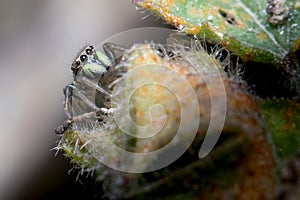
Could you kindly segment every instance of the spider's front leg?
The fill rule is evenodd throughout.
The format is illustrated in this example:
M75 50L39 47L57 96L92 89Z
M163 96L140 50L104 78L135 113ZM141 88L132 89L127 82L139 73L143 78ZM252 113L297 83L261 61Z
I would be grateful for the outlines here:
M67 120L64 121L63 124L62 124L56 128L55 129L55 133L58 134L63 134L71 125L73 120L72 117L73 117L72 110L72 88L73 84L70 84L66 86L63 91L65 96L64 105L64 111L67 116Z
M56 128L54 129L56 130L54 130L56 134L61 134L59 135L64 134L65 131L71 126L72 122L72 120L66 120L62 123L64 124L62 124Z
M76 98L79 98L81 102L85 102L83 103L94 110L93 111L82 114L75 117L73 115L73 121L81 120L85 118L90 118L96 115L96 116L103 115L109 116L115 112L115 108L98 107L95 102L86 97L82 91L78 89L75 85L71 84L68 86L71 87L73 92L72 97L73 98L75 98L74 93L76 93ZM106 92L103 94L109 94L107 95L111 96L111 94L98 85L90 81L88 85L91 86L93 86L95 90L102 93L104 91ZM66 110L68 114L69 113L68 103L65 107L65 112ZM89 79L84 78L85 81L88 81Z
M106 43L103 45L103 49L105 53L105 54L112 62L113 63L118 63L122 57L125 51L125 48L121 46L117 45L113 43Z
M71 125L74 122L79 121L101 115L111 116L112 114L115 110L115 108L103 108L105 107L100 108L92 101L88 98L73 84L68 84L64 90L65 95L64 110L65 112L68 117L68 119L64 121L62 125L61 125L55 129L55 133L59 134L63 134ZM83 102L89 107L93 109L93 111L88 112L81 114L77 116L73 116L72 107L72 99L75 98L79 98L81 102Z
M69 84L65 87L63 91L65 96L64 105L64 111L68 118L68 119L72 119L73 115L72 110L72 102L73 88L73 84L71 84L73 83Z

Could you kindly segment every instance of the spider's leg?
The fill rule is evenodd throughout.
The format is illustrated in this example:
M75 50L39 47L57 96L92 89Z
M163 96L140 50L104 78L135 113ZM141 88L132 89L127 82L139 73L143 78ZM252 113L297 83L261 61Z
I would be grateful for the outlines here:
M93 88L101 93L110 97L111 97L111 93L106 90L100 86L96 83L94 82L96 81L91 80L88 78L84 76L85 77L81 77L82 81L88 86L92 88Z
M82 120L86 118L91 118L95 116L99 116L99 114L106 115L110 115L114 112L114 108L100 108L92 101L87 97L84 94L84 93L73 84L70 84L65 87L64 92L65 93L64 110L67 116L67 120L64 121L62 125L61 125L55 129L55 133L59 134L63 134L71 125L74 121L78 121ZM75 90L76 92L76 98L78 98L83 102L89 107L93 109L93 111L87 112L83 114L81 114L77 116L73 116L72 107L72 98L75 98ZM84 77L83 79L85 83L91 87L95 88L98 91L107 95L111 96L111 94L98 85L94 83L90 80L89 79Z
M100 108L99 112L104 115L110 116L111 115L116 111L116 108Z
M117 45L116 45L113 43L106 43L103 45L103 49L105 53L110 59L110 60L114 62L118 62L119 59L121 59L123 54L124 54L125 50L125 48L121 46Z
M56 130L54 130L56 134L62 134L71 126L72 122L72 120L66 120L62 123L64 124L62 124L56 128L54 129Z
M93 110L97 110L99 109L95 103L96 102L94 102L87 97L83 92L74 85L72 84L73 85L69 85L72 89L72 98L78 98L80 99L80 101L87 105L89 107L93 109ZM76 97L75 96L76 94Z
M68 119L72 119L73 115L72 110L72 102L73 88L73 84L71 84L67 85L64 89L65 98L64 103L64 111L66 114Z
M73 120L72 119L73 114L72 113L72 86L70 86L74 84L70 84L66 86L63 91L65 96L64 105L64 111L67 116L67 120L66 120L59 126L54 130L56 134L62 134L69 128L72 123Z
M94 116L99 114L100 113L106 115L111 115L115 110L115 108L108 108L110 109L105 108L101 108L98 110L93 111L86 113L85 113L81 115L76 116L71 119L66 120L59 126L54 130L56 134L62 134L70 127L73 122L80 121L84 119L94 117Z
M77 121L81 121L83 119L93 117L96 113L97 115L97 111L90 111L92 112L85 113L81 115L76 116L71 119L65 120L61 125L56 128L55 129L55 133L58 134L62 134L70 127L73 122Z
M75 89L77 93L76 94L81 100L91 108L93 109L93 111L85 113L81 115L79 115L75 117L73 117L73 121L78 120L80 120L86 117L90 117L94 115L94 114L98 115L101 114L108 115L112 114L115 110L115 108L106 108L102 107L100 108L92 101L88 98L74 85L71 85L69 86L72 87L73 92ZM103 89L96 84L94 85L96 85L100 88ZM87 78L86 80L88 80Z

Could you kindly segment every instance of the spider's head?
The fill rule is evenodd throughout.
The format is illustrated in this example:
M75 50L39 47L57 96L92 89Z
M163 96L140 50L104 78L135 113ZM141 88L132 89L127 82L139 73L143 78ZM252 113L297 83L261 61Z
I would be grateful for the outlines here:
M89 45L91 46L86 46L86 47L82 49L75 59L71 66L71 71L72 69L74 75L75 77L79 69L83 67L86 64L90 62L95 59L96 55L96 52L93 46Z

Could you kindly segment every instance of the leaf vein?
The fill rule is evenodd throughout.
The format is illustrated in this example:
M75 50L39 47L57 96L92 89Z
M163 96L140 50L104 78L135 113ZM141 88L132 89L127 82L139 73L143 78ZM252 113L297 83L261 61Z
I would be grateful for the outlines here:
M270 32L266 29L264 25L262 25L253 12L249 9L247 7L241 0L237 0L237 2L244 11L251 16L254 21L261 29L262 30L264 31L271 40L275 46L276 45L279 48L281 53L280 57L284 56L288 53L287 50L286 50L281 46Z

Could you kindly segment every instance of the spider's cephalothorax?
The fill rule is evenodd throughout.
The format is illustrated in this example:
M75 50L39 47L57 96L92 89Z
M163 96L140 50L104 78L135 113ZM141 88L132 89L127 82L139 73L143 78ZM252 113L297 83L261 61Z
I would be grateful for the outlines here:
M82 50L76 58L74 62L72 64L71 68L74 74L75 77L79 69L91 60L92 60L95 54L95 51L93 46L87 46Z
M93 46L90 46L92 45L84 47L77 56L72 64L71 69L73 71L74 79L75 79L79 71L80 70L84 70L83 71L86 75L93 76L94 73L104 73L108 70L107 69L111 64L111 60L105 55L100 52L95 50Z
M67 85L64 90L65 99L64 104L64 110L68 119L61 125L54 130L58 134L63 134L71 126L74 121L87 121L89 119L99 115L99 113L106 115L112 113L113 108L106 108L105 102L111 95L106 86L101 81L102 76L107 73L112 64L119 56L121 47L109 43L103 45L103 47L105 54L99 51L95 50L93 46L85 46L76 57L71 67L74 79L73 82Z

